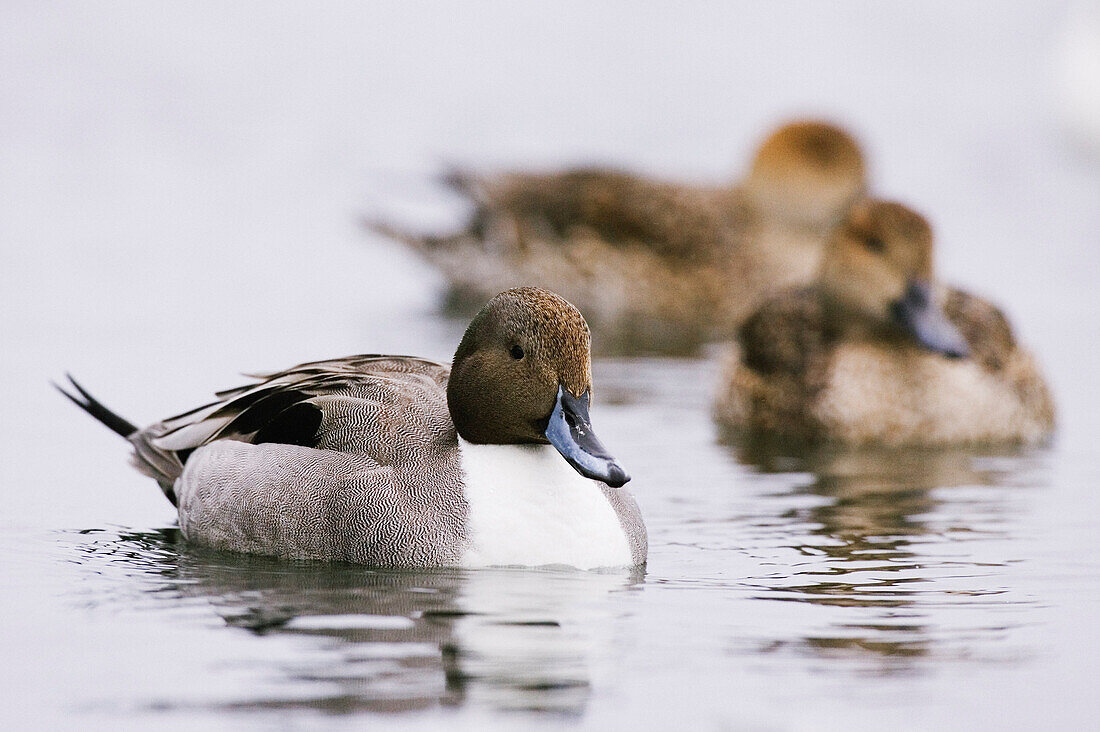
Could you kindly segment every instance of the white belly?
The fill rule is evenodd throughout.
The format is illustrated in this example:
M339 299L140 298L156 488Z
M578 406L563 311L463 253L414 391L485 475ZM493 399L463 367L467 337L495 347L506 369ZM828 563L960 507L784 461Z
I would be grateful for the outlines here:
M475 445L460 439L466 498L469 506L468 523L470 543L461 563L468 567L566 565L581 569L630 566L632 562L630 547L617 515L596 483L579 475L552 447L540 445Z

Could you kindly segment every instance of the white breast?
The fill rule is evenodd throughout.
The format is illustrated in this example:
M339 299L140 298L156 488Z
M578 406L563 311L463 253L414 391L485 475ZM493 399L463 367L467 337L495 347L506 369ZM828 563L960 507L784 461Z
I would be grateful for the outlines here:
M632 562L628 540L612 507L596 483L579 475L552 447L540 445L475 445L460 439L465 493L469 506L468 522L470 545L461 563L469 567L567 565L581 569L630 566Z

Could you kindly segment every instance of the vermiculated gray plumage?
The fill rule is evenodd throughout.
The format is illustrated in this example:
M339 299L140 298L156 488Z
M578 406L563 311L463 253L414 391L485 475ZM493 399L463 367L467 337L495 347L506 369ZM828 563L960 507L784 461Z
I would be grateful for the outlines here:
M648 533L639 506L631 493L621 488L614 488L600 483L599 487L612 507L626 536L631 554L632 563L637 567L646 563L648 552Z
M157 480L178 503L181 528L189 541L221 549L294 558L340 560L386 566L430 566L457 563L465 543L466 506L457 436L446 405L447 366L416 358L367 355L305 364L263 377L259 383L220 393L222 400L148 427L132 436L137 467ZM305 404L321 414L318 426L306 444L261 443L256 439L293 409L300 414Z

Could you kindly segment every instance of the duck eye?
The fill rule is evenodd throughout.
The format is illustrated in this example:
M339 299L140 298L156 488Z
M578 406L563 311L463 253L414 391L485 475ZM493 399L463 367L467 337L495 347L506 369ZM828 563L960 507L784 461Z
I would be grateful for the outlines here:
M885 242L880 237L872 235L864 239L864 246L870 251L876 253L882 253L885 249Z
M524 350L521 346L517 345L513 345L510 350L510 354L513 359L517 360L521 360L525 354Z

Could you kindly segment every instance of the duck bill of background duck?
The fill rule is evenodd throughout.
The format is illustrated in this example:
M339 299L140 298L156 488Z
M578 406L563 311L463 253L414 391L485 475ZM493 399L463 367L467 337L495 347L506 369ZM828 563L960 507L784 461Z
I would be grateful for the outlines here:
M931 284L923 280L910 280L904 296L894 304L893 309L895 320L905 330L923 347L950 358L966 358L969 354L969 348L963 336L948 318L933 297Z
M629 481L630 477L608 452L592 430L589 413L590 392L586 391L581 397L577 397L559 385L555 405L544 433L548 440L574 469L587 478L601 481L612 487L620 487Z

